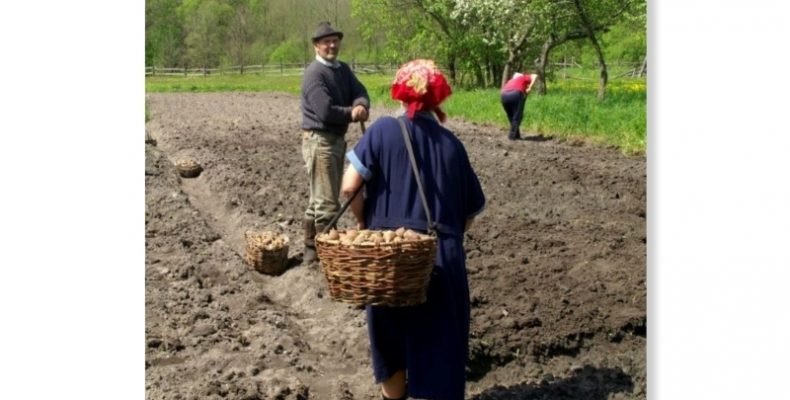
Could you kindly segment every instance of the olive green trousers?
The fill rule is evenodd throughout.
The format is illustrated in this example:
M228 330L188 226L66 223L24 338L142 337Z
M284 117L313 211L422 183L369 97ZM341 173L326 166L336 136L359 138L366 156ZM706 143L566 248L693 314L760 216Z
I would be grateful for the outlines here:
M344 163L343 159L347 146L344 135L335 134L316 131L303 131L302 150L304 162L306 167L309 186L309 200L304 216L305 220L313 220L316 227L322 228L328 224L340 209L339 195Z

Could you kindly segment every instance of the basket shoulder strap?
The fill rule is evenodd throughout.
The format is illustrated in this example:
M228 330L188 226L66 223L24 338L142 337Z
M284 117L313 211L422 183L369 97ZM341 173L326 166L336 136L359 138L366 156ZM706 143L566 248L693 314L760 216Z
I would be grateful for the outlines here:
M402 116L397 119L400 125L405 144L408 151L411 165L418 187L421 200L426 213L428 225L428 232L432 234L436 232L436 226L432 219L426 196L423 187L419 171L414 154L410 134Z

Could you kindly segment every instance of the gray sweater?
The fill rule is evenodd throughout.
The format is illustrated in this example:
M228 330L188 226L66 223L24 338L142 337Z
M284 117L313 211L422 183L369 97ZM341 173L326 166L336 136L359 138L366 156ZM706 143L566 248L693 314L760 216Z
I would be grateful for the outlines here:
M369 110L370 102L366 89L354 75L346 63L339 62L340 68L329 67L314 60L305 71L301 90L302 94L301 102L302 116L302 129L319 131L340 134L345 134L351 121L351 111L354 106L362 105Z

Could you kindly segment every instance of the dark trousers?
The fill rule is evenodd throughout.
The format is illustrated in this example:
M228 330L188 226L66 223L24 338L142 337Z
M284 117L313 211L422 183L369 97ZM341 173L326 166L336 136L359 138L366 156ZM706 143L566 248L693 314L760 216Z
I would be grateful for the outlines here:
M526 94L520 91L509 91L501 94L501 101L507 115L510 126L508 137L509 139L514 140L520 138L520 125L522 121L526 98Z

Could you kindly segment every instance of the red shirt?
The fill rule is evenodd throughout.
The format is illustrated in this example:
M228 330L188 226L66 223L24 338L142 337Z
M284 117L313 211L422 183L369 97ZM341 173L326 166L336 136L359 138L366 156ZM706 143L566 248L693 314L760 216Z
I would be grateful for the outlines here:
M502 87L501 92L503 93L509 91L518 91L525 92L527 88L531 82L531 76L525 74L520 76L513 78L506 82L506 84Z

